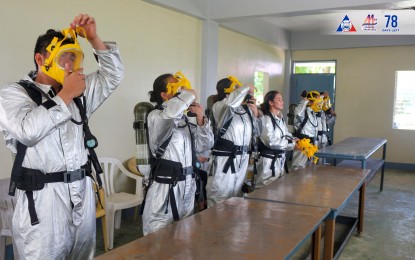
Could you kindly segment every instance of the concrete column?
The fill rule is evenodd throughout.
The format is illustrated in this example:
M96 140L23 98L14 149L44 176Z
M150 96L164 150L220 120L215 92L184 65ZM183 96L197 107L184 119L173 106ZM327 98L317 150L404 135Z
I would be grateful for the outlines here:
M201 54L202 52L201 65L201 79L200 98L200 102L206 109L206 101L208 96L216 93L217 74L218 58L218 32L219 26L217 22L209 20L203 20L202 39L202 47Z

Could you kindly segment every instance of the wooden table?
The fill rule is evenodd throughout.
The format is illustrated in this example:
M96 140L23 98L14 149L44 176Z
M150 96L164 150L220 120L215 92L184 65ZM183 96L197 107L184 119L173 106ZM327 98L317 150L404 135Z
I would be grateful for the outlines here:
M96 258L101 260L110 259L231 259L288 259L316 232L321 232L321 223L328 215L331 209L254 200L248 200L241 198L231 198L206 210L172 224L160 230L115 249ZM314 249L315 259L319 259L319 238Z
M280 202L317 207L330 208L331 212L325 222L324 253L324 259L332 259L334 255L334 240L335 222L336 218L343 209L352 198L352 195L359 190L359 203L357 223L359 232L363 231L364 206L366 185L365 180L369 171L366 169L356 169L328 166L317 166L313 165L306 168L296 170L272 183L247 195L245 198L275 202Z
M374 175L380 167L382 168L381 177L380 187L380 191L384 190L383 189L384 175L384 170L385 166L384 163L386 155L386 148L387 140L382 138L350 137L346 139L332 145L322 148L314 155L319 158L324 158L333 159L336 166L336 160L352 160L361 162L361 168L363 169L367 168L367 163L369 160L372 167L372 175ZM380 160L369 159L369 157L379 149L379 148L383 147L382 159ZM350 163L343 165L347 167L356 166Z

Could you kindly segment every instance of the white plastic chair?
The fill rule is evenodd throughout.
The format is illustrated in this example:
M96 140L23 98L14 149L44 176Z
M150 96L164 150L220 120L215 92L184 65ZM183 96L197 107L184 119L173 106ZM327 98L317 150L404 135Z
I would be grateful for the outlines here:
M128 171L117 158L99 158L100 163L103 171L103 183L106 194L105 204L108 238L108 249L113 249L114 231L114 227L118 229L121 223L121 210L129 208L136 207L142 203L143 199L143 186L142 184L143 178ZM116 182L116 178L118 171L136 181L135 190L135 194L132 194L124 192L115 192L114 185Z
M8 195L8 191L10 179L2 179L0 182L0 259L5 259L6 236L13 238L12 225L12 221L15 207L16 203L15 198ZM13 247L14 259L19 259L17 249L13 242Z

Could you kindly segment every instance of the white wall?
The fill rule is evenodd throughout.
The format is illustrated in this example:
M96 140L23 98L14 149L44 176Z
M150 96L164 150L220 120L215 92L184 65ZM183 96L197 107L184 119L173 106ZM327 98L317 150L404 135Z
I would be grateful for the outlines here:
M226 29L221 28L219 31L218 69L218 80L231 75L235 76L244 84L254 83L254 72L257 71L267 72L270 76L269 88L272 90L284 91L285 55L284 49L276 47L270 45L254 39Z
M198 89L200 82L200 70L201 22L194 18L176 13L141 1L131 0L122 1L96 0L85 1L77 0L66 2L46 0L36 1L25 1L24 5L19 1L5 0L0 9L0 22L3 26L0 47L2 59L0 61L0 87L9 82L17 81L26 73L34 69L33 56L33 50L37 36L46 32L48 28L59 29L66 28L75 16L80 13L87 13L92 15L96 18L98 31L102 39L116 41L120 49L124 65L126 69L126 77L122 84L93 116L90 121L91 130L99 140L98 155L102 157L107 156L115 157L123 161L134 156L135 142L132 125L134 120L133 111L134 106L139 102L148 100L147 92L151 90L154 79L162 73L174 73L180 69L188 77L194 88ZM1 140L0 147L0 163L1 167L0 178L5 178L10 176L12 161L10 153ZM84 65L86 72L91 72L96 66L89 44L82 39L81 44L85 53L85 60Z
M415 164L415 159L413 150L415 146L415 131L392 129L392 123L395 81L395 72L399 70L415 70L415 46L399 46L394 47L381 47L307 51L292 51L292 61L316 60L337 60L336 95L336 112L338 116L335 127L335 143L348 137L365 137L384 138L388 139L386 162Z
M17 81L26 73L34 68L33 59L34 44L38 36L50 28L59 29L68 27L74 16L80 13L88 13L96 17L99 33L102 39L117 41L126 71L126 77L122 84L91 118L90 123L91 130L99 140L98 157L114 157L124 161L134 156L135 142L132 124L134 119L133 108L139 102L148 101L147 93L151 90L154 79L161 74L167 72L174 73L180 69L188 77L195 89L200 90L202 22L200 20L140 1L124 0L121 5L118 1L100 0L83 1L75 0L70 4L47 0L25 3L24 7L17 1L6 0L0 10L0 23L8 26L3 26L3 39L0 43L2 58L0 62L0 87L9 82ZM229 75L236 75L243 83L253 83L254 71L258 70L270 73L270 89L284 89L284 71L285 55L284 50L225 29L219 28L218 80ZM0 145L0 164L2 168L0 178L6 178L10 176L12 161L10 153L1 140ZM97 68L89 44L82 39L81 41L85 54L84 66L87 73ZM64 15L59 15L63 12L58 10L65 10Z

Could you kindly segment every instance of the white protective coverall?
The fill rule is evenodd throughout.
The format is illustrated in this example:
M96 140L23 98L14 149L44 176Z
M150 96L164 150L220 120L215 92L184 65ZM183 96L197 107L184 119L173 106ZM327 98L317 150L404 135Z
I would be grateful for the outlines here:
M308 119L303 128L300 132L300 136L295 136L301 139L305 137L310 139L313 145L315 141L317 136L317 118L315 112L307 105L309 100L302 100L296 108L294 114L295 114L294 123L294 127L296 131L297 131L304 120L307 112ZM298 150L293 150L293 156L292 167L305 167L307 164L308 157Z
M183 113L196 98L192 93L183 90L178 96L170 99L162 104L163 110L156 109L150 112L148 116L148 123L149 143L152 154L156 156L156 149L159 147L171 136L171 140L167 146L164 153L160 158L181 163L184 170L192 166L192 155L191 134L186 124L185 116ZM169 196L170 184L159 183L154 180L147 191L143 214L143 231L144 235L154 232L166 226L174 221L171 203ZM190 174L186 174L185 179L178 182L173 188L175 200L177 207L179 218L182 219L193 214L196 185L194 175ZM197 153L210 149L213 144L213 134L211 130L209 120L205 118L203 127L196 124L195 118L188 118L194 142L194 146Z
M270 113L265 113L263 119L262 126L262 131L260 137L261 141L267 148L264 152L259 149L260 155L257 164L257 168L258 174L256 184L256 188L260 188L261 186L266 185L284 175L284 165L286 158L285 151L293 150L295 143L291 141L293 139L292 135L288 130L285 122L282 116L280 117L274 115ZM267 157L273 157L271 151L266 151L269 149L281 151L274 159ZM274 176L272 176L272 164L274 169ZM274 125L271 116L274 118L276 125Z
M246 111L241 105L245 97L249 90L249 86L244 86L239 88L232 92L224 99L215 103L212 108L214 117L217 124L217 130L222 129L225 124L228 120L232 120L227 130L222 136L222 138L233 142L234 145L239 147L244 150L234 154L234 158L227 156L223 156L215 155L215 152L223 152L213 147L210 165L210 173L212 176L212 181L207 185L208 208L231 197L242 196L241 188L245 179L249 162L249 156L248 151L252 135L252 131L254 131L254 136L259 136L260 130L260 121L252 115L254 129L252 129L252 125L250 117ZM224 172L228 159L233 162L235 169L233 174L232 167L230 167Z
M24 191L16 189L17 200L13 220L13 238L16 245L21 259L92 259L94 255L96 238L95 195L92 185L93 180L89 177L69 183L60 182L52 183L46 183L44 188L33 192L35 207L39 223L32 226L29 215L27 197ZM17 140L28 147L23 163L23 167L39 170L44 173L76 170L87 163L88 153L84 145L84 135L82 125L78 125L72 122L71 118L79 122L81 118L78 108L73 101L67 106L58 95L51 98L57 104L47 110L44 106L38 106L28 95L24 88L16 83L11 83L0 89L0 127L4 135L7 147L16 155ZM91 115L117 87L124 77L124 69L115 43L106 43L108 50L93 50L98 59L99 69L85 77L86 88L85 92L87 117ZM41 90L47 93L51 90L51 86L35 83ZM33 81L29 76L25 76L24 80ZM46 97L42 97L42 102L46 101Z
M319 111L321 112L316 113L317 121L318 124L317 129L317 144L319 149L320 149L327 146L328 141L327 136L327 132L326 115L324 111Z

